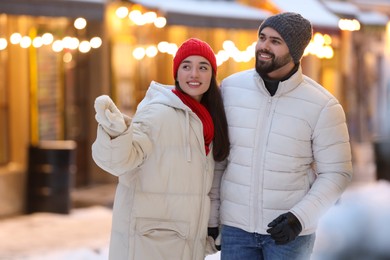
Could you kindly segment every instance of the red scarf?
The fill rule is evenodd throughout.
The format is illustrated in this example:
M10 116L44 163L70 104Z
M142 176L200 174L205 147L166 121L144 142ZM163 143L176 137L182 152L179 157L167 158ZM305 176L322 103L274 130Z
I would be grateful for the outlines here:
M175 89L171 91L176 94L181 100L185 105L186 105L198 116L202 123L203 127L204 142L205 144L206 155L208 154L210 150L209 146L212 141L214 137L214 125L210 114L204 105L194 99L190 96L182 92Z

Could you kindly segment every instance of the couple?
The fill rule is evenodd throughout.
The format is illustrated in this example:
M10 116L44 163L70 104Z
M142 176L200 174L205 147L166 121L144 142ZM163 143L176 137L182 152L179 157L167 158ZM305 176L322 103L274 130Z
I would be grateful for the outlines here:
M288 12L269 17L259 26L255 69L239 72L223 80L219 89L216 79L217 65L214 53L208 44L198 39L190 38L180 46L173 60L173 74L176 86L165 86L152 82L134 117L130 118L121 113L109 97L104 94L95 100L96 119L99 124L96 140L92 147L93 158L100 167L119 178L114 205L110 253L110 259L117 260L199 260L221 249L221 260L282 259L309 259L314 245L316 224L324 212L334 204L349 183L352 173L350 144L344 112L337 100L320 85L302 74L300 63L303 53L312 36L312 24L299 14Z

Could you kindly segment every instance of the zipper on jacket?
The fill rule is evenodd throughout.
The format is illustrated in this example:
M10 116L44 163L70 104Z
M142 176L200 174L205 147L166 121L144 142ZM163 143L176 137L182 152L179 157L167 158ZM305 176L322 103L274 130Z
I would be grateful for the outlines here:
M190 123L189 114L188 110L185 111L186 117L186 123L185 127L186 133L186 152L187 162L191 162L191 150L189 138L190 132Z
M200 237L202 229L200 228L202 225L204 221L204 202L206 198L205 189L207 183L207 179L209 167L209 161L208 156L205 155L206 162L205 162L202 181L203 180L201 193L200 210L198 221L198 227L194 242L195 244L193 252L193 260L198 259L198 252L196 249L198 248L197 244L199 244L201 240L201 237ZM210 205L210 211L211 209L211 203Z
M261 163L258 165L262 165L260 169L259 169L261 174L261 178L263 178L261 185L264 186L264 172L263 167L264 169L264 158L266 142L269 129L269 118L271 110L272 104L272 97L268 97L266 105L265 112L262 116L261 120L259 120L259 124L264 124L262 123L267 122L266 127L261 127L257 128L262 130L258 135L260 136L258 144L262 151L257 155L261 158ZM258 232L259 222L258 224L259 218L259 211L262 211L264 205L259 205L259 195L264 196L261 194L259 194L260 182L259 184L260 175L255 173L255 192L253 208L254 216L254 223L253 221L254 227L255 232ZM262 230L262 222L260 228Z
M267 116L271 115L270 114L272 103L272 97L269 97L267 103L267 107L266 112L267 110Z
M202 229L200 228L204 221L204 202L208 194L205 194L205 189L207 181L208 172L209 166L209 160L206 154L205 149L205 145L203 137L203 126L200 119L196 115L196 114L191 111L186 110L186 117L187 147L187 160L191 162L191 149L189 141L190 129L190 115L194 116L200 125L201 137L197 136L203 151L204 155L205 161L203 169L202 183L200 203L200 207L198 220L198 224L196 234L194 238L194 247L192 253L192 259L195 260L200 259L198 256L199 252L195 249L199 248L199 243L201 243L201 234ZM205 256L201 256L202 259Z

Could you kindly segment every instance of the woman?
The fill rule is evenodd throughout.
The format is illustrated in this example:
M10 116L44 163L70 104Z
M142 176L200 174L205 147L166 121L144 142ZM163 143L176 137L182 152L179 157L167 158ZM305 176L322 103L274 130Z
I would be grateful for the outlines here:
M92 154L96 163L103 169L119 178L113 210L113 222L110 246L110 259L125 259L156 260L160 259L195 260L205 259L207 241L214 241L208 237L208 227L217 227L219 223L219 188L218 177L214 177L214 160L222 162L229 154L229 144L226 119L219 88L216 79L217 65L214 53L208 44L198 39L191 38L184 42L177 51L173 61L173 71L175 82L175 88L152 82L143 100L138 106L135 116L131 119L120 112L108 96L99 96L95 102L96 118L99 124L97 138L92 147ZM207 248L216 248L209 244Z

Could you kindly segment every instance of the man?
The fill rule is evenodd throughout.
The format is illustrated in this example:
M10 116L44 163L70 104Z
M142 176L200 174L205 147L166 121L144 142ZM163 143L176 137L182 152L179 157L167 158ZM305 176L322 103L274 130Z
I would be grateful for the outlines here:
M256 53L256 68L234 74L223 80L221 86L229 128L231 151L226 165L219 165L216 172L220 174L224 171L221 183L221 260L296 259L309 259L314 245L316 225L319 219L338 199L352 178L351 154L348 131L344 111L338 101L323 87L303 74L300 64L304 51L312 37L312 24L299 14L288 12L269 17L260 25Z

